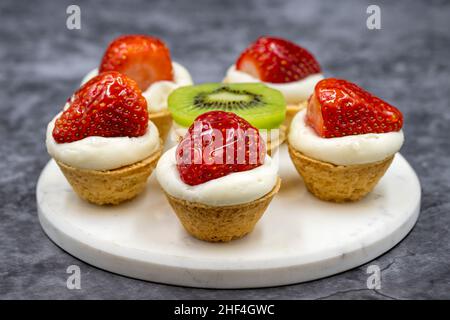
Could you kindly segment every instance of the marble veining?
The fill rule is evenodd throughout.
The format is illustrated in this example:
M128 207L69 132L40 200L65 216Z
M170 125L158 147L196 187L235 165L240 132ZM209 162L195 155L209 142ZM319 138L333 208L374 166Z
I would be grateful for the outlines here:
M322 202L308 193L300 194L304 187L301 181L286 190L283 185L252 233L240 240L224 244L210 244L192 238L186 239L187 233L180 225L156 182L152 176L144 194L126 205L115 208L90 205L82 201L73 193L61 195L55 191L67 187L67 182L53 160L48 164L39 179L37 190L38 209L41 223L47 235L65 250L84 261L98 267L117 273L145 280L195 287L216 288L255 288L304 282L332 275L360 265L388 250L405 236L416 222L420 205L420 185L415 174L401 155L397 155L388 171L376 188L379 196L370 195L357 203L349 205L327 203L326 207L320 208ZM277 156L280 164L280 177L282 181L296 177L297 173L289 157L286 146L282 146ZM391 215L381 215L388 209L396 212ZM119 217L114 213L119 207L121 212ZM182 276L186 271L194 277ZM297 197L290 197L289 193L295 193ZM408 196L413 197L413 201L408 201Z

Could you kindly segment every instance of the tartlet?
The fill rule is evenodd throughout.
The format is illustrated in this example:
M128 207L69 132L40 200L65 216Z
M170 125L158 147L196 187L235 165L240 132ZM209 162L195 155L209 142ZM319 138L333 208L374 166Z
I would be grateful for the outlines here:
M162 151L162 146L157 127L149 120L146 101L135 81L117 72L105 72L93 78L76 91L68 101L64 110L55 117L49 124L47 128L46 144L49 154L53 157L75 192L82 198L92 203L101 205L108 204L117 204L135 197L145 188L147 179L155 167Z
M306 107L308 98L312 94L315 84L319 81L323 79L320 66L316 59L310 52L294 43L285 39L265 36L259 38L243 51L234 64L228 68L226 76L223 81L225 83L260 82L280 91L284 96L287 102L285 125L288 128L293 117L297 112Z
M165 193L169 203L188 233L201 240L213 242L226 242L240 238L251 232L279 189L280 182L275 161L265 154L264 143L257 130L245 120L232 113L217 111L211 111L199 116L179 145L174 147L163 154L156 168L156 177ZM247 139L242 135L247 132Z
M308 190L320 199L334 202L357 201L373 190L390 165L396 153L402 146L404 139L402 130L403 116L397 108L378 98L356 85L345 80L331 78L322 80L317 84L308 104L307 110L300 111L293 119L288 138L289 154L298 172L302 177Z

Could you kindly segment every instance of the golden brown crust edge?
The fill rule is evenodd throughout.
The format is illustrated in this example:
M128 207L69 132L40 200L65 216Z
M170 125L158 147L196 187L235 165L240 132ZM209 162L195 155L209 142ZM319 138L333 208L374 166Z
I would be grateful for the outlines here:
M169 203L187 232L198 239L211 242L226 242L240 238L251 232L256 224L267 208L275 195L279 190L281 184L281 180L279 177L276 186L267 194L263 197L248 203L228 206L211 206L176 198L166 193L165 193Z
M169 110L164 110L159 112L153 113L149 112L148 117L149 115L149 120L151 120L155 125L158 129L160 138L161 138L163 142L162 144L164 145L166 141L173 122L171 114Z
M133 198L143 191L146 185L148 177L151 175L162 153L162 144L157 151L147 158L139 162L113 170L100 171L100 170L79 169L56 160L56 162L77 195L83 199L98 205L116 205L120 203Z
M394 155L380 161L366 164L351 165L347 166L337 165L310 158L295 149L288 143L290 156L298 172L302 177L307 188L310 192L318 198L326 201L339 202L355 201L359 200L372 191L375 186L385 173L393 160Z

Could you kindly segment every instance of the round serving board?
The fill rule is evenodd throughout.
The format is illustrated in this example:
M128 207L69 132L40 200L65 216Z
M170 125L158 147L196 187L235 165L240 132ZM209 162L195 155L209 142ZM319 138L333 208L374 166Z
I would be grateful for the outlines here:
M59 246L76 257L90 264L109 271L136 278L163 283L204 288L244 288L274 286L297 283L332 275L350 269L374 259L394 246L407 235L414 225L419 214L421 193L420 183L413 169L401 155L397 154L390 168L372 193L359 202L338 204L321 201L309 194L289 158L287 150L284 145L278 154L280 163L281 189L252 233L241 239L226 243L209 243L194 239L187 234L172 211L154 177L150 178L146 191L135 199L118 206L98 206L89 204L77 197L53 160L46 165L39 179L37 187L37 201L40 222L47 235Z

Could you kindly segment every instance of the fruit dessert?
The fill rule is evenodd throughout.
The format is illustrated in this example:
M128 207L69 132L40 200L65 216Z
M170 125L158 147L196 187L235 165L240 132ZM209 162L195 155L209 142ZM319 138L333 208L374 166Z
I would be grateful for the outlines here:
M181 65L171 60L169 49L166 46L160 39L154 37L143 35L125 35L119 37L112 41L106 50L102 59L99 67L88 73L83 80L82 84L86 82L99 73L107 71L116 71L122 73L136 81L143 94L147 102L149 117L158 128L162 139L165 140L172 124L171 115L167 108L167 97L174 89L183 86L192 84L192 80L188 71Z
M148 177L152 172L161 154L162 147L157 128L148 118L147 103L136 82L124 75L117 72L104 72L90 80L74 93L67 103L63 111L54 118L47 127L46 142L48 153L53 157L74 190L80 197L90 202L101 205L106 204L117 204L134 197L144 189Z
M285 39L272 37L260 37L246 49L242 52L235 64L230 67L223 82L228 83L253 82L263 82L269 86L282 92L286 100L287 106L287 111L285 124L288 128L292 118L296 113L307 105L307 100L312 93L317 82L323 79L320 66L312 54L305 49Z
M208 83L199 85L187 86L174 90L170 95L168 99L169 109L172 114L174 122L174 131L177 136L178 142L185 135L191 125L197 117L203 113L214 110L218 110L235 113L246 120L252 125L259 129L268 145L267 146L268 153L270 154L286 139L286 127L282 125L285 118L286 108L285 101L282 94L278 91L270 88L261 83L242 83L236 84Z
M225 242L242 237L252 231L280 187L280 180L277 173L278 167L275 161L265 153L265 145L257 129L244 119L231 112L213 111L201 114L191 126L183 140L176 146L164 153L157 165L156 178L163 189L170 204L184 227L190 234L199 239L212 242Z
M389 167L396 153L402 146L404 139L402 130L403 116L398 109L354 84L345 80L329 78L321 81L315 86L314 92L309 101L307 109L299 112L293 119L288 137L289 152L292 160L298 172L302 176L308 190L317 197L324 200L339 202L359 200L371 191Z

